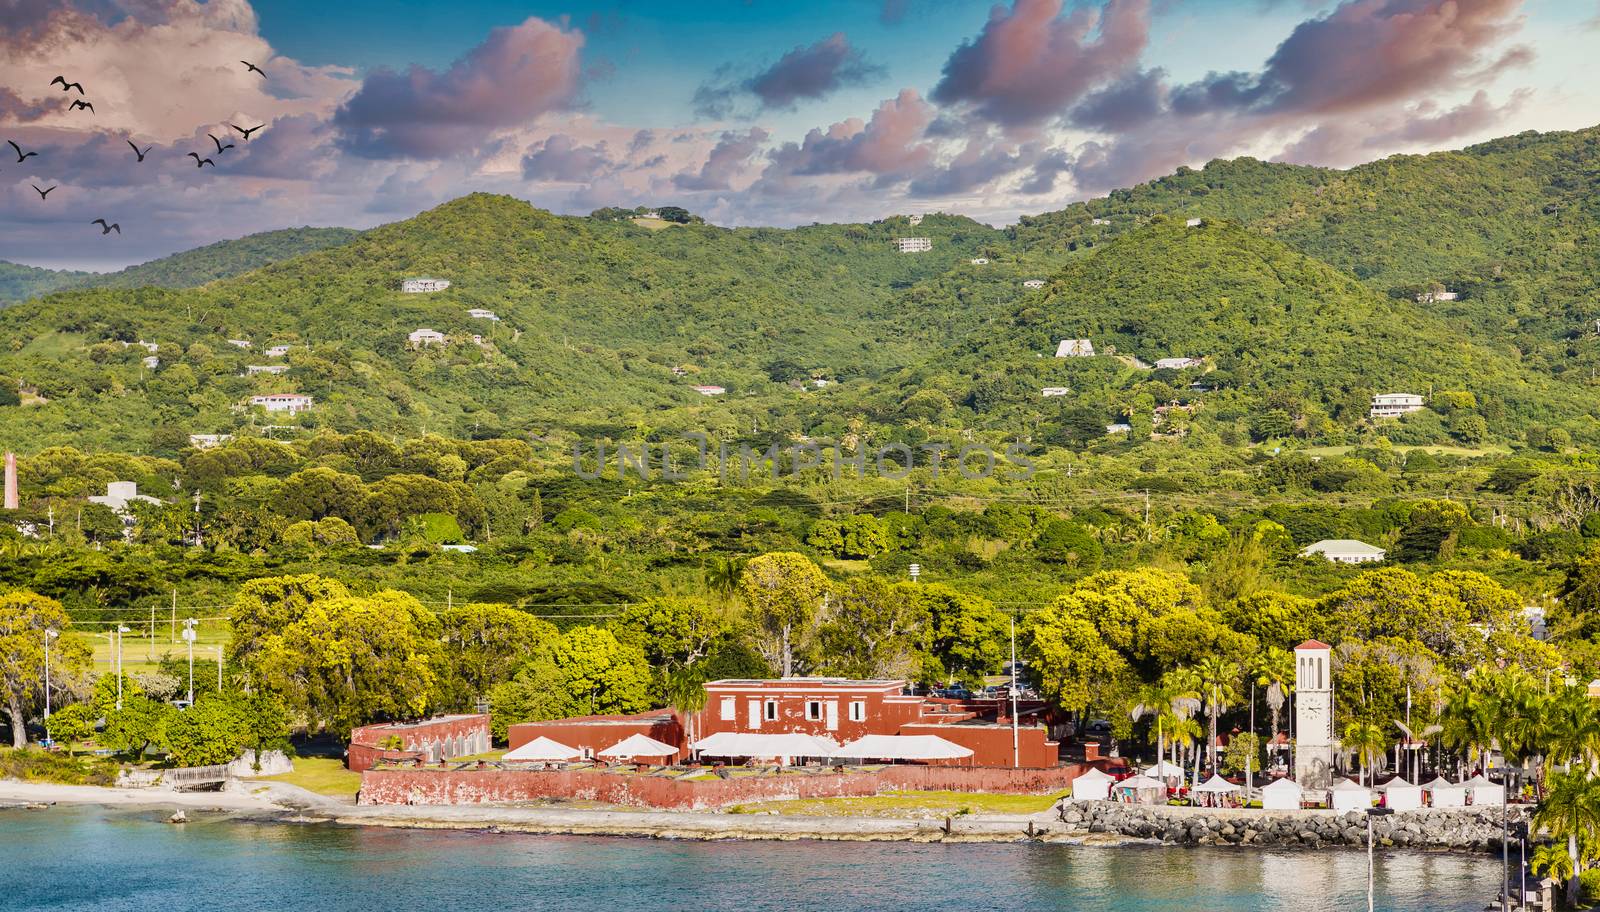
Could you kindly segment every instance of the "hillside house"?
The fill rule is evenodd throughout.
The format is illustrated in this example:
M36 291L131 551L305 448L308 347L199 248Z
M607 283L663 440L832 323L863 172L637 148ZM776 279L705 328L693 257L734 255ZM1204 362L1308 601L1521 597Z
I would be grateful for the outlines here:
M1119 422L1106 425L1106 433L1109 435L1126 434L1131 433L1131 425L1127 423L1123 423Z
M401 283L401 292L406 293L430 293L444 290L449 288L451 284L449 280L427 277L405 278Z
M159 505L163 502L159 499L148 495L138 494L137 483L133 481L115 481L107 484L106 494L89 496L88 502L107 506L120 515L127 516L131 504L139 502Z
M252 344L250 340L242 339L227 339L227 343L237 348L247 350L251 348Z
M708 397L722 395L726 392L725 387L718 385L697 385L689 387L694 391L704 396Z
M686 376L688 372L687 369L682 366L675 366L670 370L675 377L682 377Z
M977 258L973 258L969 261L971 265L987 265L991 262L987 257L978 257Z
M497 322L501 321L494 311L480 308L474 308L467 311L468 318L488 320L493 322Z
M1059 342L1055 355L1056 358L1077 357L1093 357L1095 353L1093 344L1090 339L1064 339Z
M286 357L291 348L289 345L281 344L267 348L263 353L268 357L279 358Z
M249 405L260 407L269 412L283 412L292 416L312 408L314 402L313 397L303 394L286 393L255 396L250 397Z
M1103 218L1093 218L1090 223L1094 226L1109 226L1111 223L1109 219Z
M910 237L908 238L896 238L893 243L898 253L917 253L931 251L933 245L930 238L922 237Z
M160 361L158 356L150 355L140 359L144 368L153 370L159 367Z
M278 364L276 365L246 365L244 376L252 376L264 374L269 375L281 375L286 373L290 370L290 366L285 364Z
M1370 412L1371 418L1392 418L1419 411L1424 407L1423 396L1406 393L1391 393L1387 394L1378 394L1373 397Z
M1192 228L1196 227L1200 227L1204 224L1204 220L1201 218L1190 218L1186 220L1186 227Z
M1340 540L1321 540L1300 551L1301 556L1320 556L1331 562L1347 564L1355 564L1382 561L1386 554L1385 550L1357 540L1338 539Z
M198 450L211 449L233 440L233 434L191 434L188 438L191 447Z
M1154 365L1155 369L1167 369L1180 370L1199 367L1203 365L1202 360L1188 357L1158 358Z
M1031 279L1029 280L1025 280L1022 284L1025 289L1042 289L1046 284L1044 280L1036 279Z
M1459 292L1440 290L1432 290L1420 293L1415 296L1415 300L1419 303L1427 304L1438 302L1442 302L1455 301L1459 299Z
M908 220L909 224L914 227L919 225L923 222L924 216L923 214L916 214L908 216Z
M447 338L444 334L428 328L419 328L408 334L408 346L414 349L435 345L447 345Z
M1064 397L1070 394L1070 388L1066 387L1045 387L1040 390L1042 398Z
M133 343L124 343L124 347L128 347L128 345L132 345L144 348L148 352L153 354L158 352L159 348L158 343L148 342L141 339Z

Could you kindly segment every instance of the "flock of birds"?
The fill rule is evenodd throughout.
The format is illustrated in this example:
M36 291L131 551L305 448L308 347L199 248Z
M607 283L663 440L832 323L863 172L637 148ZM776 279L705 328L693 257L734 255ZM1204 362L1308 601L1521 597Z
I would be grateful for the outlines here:
M71 101L68 111L87 110L92 116L95 112L93 104L86 99L84 87L78 82L68 82L64 76L58 75L51 81L50 86L59 85L64 94L76 90L80 97ZM214 153L208 152L206 156L192 151L185 154L195 160L197 169L208 165L215 167L215 161L209 155L219 155L236 146L231 142L227 142L208 132L207 136L211 139L216 148ZM121 236L122 230L119 223L98 218L89 223L100 227L104 236L114 231ZM39 155L37 151L24 152L17 142L8 139L7 143L15 153L19 164ZM263 128L265 123L250 128L228 123L228 127L238 132L247 143L253 134ZM143 163L154 145L147 146L142 150L131 140L126 140L136 157L136 163ZM58 184L44 188L30 184L44 202L52 192L58 188ZM240 60L247 70L266 79L266 73L252 62Z

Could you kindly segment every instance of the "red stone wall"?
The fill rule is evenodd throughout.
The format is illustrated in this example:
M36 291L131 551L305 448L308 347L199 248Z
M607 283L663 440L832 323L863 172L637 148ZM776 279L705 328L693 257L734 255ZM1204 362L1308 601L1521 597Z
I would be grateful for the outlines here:
M451 759L487 750L490 744L488 715L458 715L440 717L413 723L382 723L355 728L351 734L351 743L347 756L347 767L355 771L365 771L378 759L408 759L420 757L426 760ZM378 745L392 735L400 736L404 748L399 752L384 752Z
M1012 729L1006 724L975 726L932 724L924 723L903 726L898 733L904 735L934 735L974 751L974 756L965 760L950 762L980 767L1011 767L1013 760ZM1059 743L1049 740L1047 729L1036 725L1020 725L1017 732L1017 765L1022 768L1047 768L1056 766L1059 759Z
M624 806L688 810L717 808L740 803L780 799L868 796L891 790L934 790L1042 794L1064 789L1085 768L1081 766L1029 769L935 767L904 765L869 772L755 777L685 781L642 775L590 770L519 770L369 769L363 773L360 804L446 805L531 802L543 799L589 800Z

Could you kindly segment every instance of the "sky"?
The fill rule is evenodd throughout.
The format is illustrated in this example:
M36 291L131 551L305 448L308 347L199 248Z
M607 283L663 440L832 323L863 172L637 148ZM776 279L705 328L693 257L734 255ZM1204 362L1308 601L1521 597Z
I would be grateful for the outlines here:
M54 268L110 269L260 230L302 225L376 226L474 191L506 193L560 213L583 214L602 206L681 205L719 225L782 225L870 220L897 213L950 211L998 225L1214 159L1242 156L1343 168L1389 155L1442 150L1525 130L1570 130L1600 123L1600 83L1585 64L1600 45L1600 0L819 0L803 3L745 0L554 2L542 0L0 0L0 139L16 142L27 159L0 145L0 259ZM121 225L121 233L102 234L97 217ZM246 140L236 128L262 126Z

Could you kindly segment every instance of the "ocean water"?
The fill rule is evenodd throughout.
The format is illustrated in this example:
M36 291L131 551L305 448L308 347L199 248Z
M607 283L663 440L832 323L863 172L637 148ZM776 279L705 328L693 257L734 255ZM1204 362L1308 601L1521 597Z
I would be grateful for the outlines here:
M247 822L194 813L182 827L163 823L164 812L60 808L0 811L0 908L9 912L132 912L389 912L543 912L764 912L865 910L1143 912L1218 910L1320 912L1366 909L1366 855L1350 849L1300 852L1148 847L1094 848L1036 844L974 844L694 842L343 827ZM1376 868L1377 908L1394 912L1479 912L1499 888L1498 858L1393 851L1379 851Z

